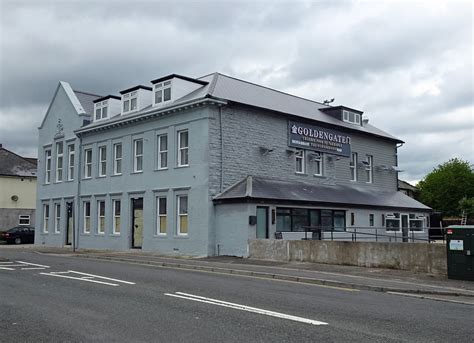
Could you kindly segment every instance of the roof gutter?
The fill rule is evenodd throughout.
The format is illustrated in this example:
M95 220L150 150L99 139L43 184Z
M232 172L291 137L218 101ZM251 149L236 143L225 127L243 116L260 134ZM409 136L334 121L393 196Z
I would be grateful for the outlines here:
M194 100L177 105L160 109L153 108L145 112L136 114L132 116L128 116L112 122L106 122L102 124L94 126L88 127L88 126L75 130L74 132L76 135L81 134L105 130L109 128L125 125L131 123L145 120L167 114L206 104L217 105L217 104L226 105L227 101L222 100L218 99L206 98L202 98L197 100Z

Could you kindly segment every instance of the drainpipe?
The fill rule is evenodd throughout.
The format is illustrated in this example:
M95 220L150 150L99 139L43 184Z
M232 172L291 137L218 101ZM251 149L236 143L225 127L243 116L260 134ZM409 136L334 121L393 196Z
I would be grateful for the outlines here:
M79 140L78 148L77 177L77 183L76 202L75 200L77 212L76 210L77 224L78 225L74 227L73 234L73 252L75 252L76 248L76 237L77 235L77 247L79 247L79 228L81 227L81 223L80 200L80 194L81 174L82 166L81 168L82 156L81 157L82 152L82 138L81 134L76 134ZM77 229L77 234L76 236L75 233Z
M223 152L224 148L223 127L222 118L222 108L220 104L218 108L219 110L219 119L220 131L221 145L220 150L221 148L220 168L221 172L220 183L220 194L223 190L223 181L224 177L223 172L224 174L223 164L223 160L224 156Z
M398 149L402 147L404 144L403 142L396 145L396 155L395 153L396 161L396 165L398 168ZM396 179L397 185L396 190L398 193L398 182L399 178L398 176L399 172L397 171L396 170L396 175L397 181Z

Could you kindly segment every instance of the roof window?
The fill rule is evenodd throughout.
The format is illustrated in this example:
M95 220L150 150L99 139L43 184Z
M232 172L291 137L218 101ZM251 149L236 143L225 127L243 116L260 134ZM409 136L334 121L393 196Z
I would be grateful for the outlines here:
M162 104L171 101L171 94L172 82L173 81L169 80L167 81L161 82L154 85L154 105Z
M108 118L108 100L106 100L99 102L95 103L95 121Z
M346 122L360 125L361 121L361 117L359 113L356 113L351 111L343 110L343 121Z
M138 92L135 90L122 96L123 100L123 109L122 113L127 113L132 112L137 110L137 102Z

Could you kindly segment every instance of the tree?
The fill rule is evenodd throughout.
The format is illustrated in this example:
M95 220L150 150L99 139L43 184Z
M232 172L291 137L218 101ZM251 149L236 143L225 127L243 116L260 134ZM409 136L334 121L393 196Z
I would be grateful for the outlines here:
M437 211L441 211L444 215L451 216L456 216L461 214L460 201L464 198L470 199L474 197L474 171L469 162L454 158L440 165L428 174L418 184L419 191L418 198L421 202L431 207Z
M459 202L459 208L465 215L470 216L474 215L474 198L470 197L472 198L463 197Z

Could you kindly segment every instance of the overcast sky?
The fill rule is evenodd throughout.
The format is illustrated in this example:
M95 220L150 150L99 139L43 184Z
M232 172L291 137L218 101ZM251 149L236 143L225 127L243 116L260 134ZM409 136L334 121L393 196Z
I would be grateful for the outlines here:
M345 105L362 111L372 124L407 142L399 151L400 177L414 183L440 163L457 156L474 164L473 9L471 2L319 1L141 1L42 1L0 0L0 143L12 151L28 156L37 156L37 130L59 80L68 81L74 89L100 94L116 94L121 90L172 73L197 77L216 71L318 101L335 97L334 105Z

